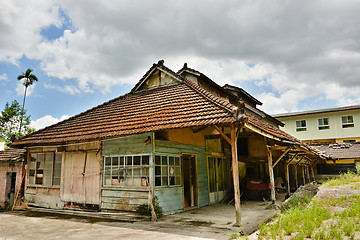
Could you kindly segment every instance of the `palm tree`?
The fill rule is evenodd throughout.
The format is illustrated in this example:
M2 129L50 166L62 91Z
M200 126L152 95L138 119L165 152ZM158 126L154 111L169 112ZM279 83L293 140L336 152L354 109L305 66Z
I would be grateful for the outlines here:
M30 69L27 69L25 73L23 73L16 78L20 81L24 79L23 84L25 86L25 90L24 95L22 109L20 121L19 134L21 131L23 119L24 109L26 96L27 90L28 87L32 85L36 81L38 81L38 79L35 75L31 73L33 70L29 68Z

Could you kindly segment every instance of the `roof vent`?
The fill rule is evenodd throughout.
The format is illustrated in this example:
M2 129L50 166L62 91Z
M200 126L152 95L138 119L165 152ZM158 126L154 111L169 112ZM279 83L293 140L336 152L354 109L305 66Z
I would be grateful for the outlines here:
M184 63L183 68L188 68L187 63Z

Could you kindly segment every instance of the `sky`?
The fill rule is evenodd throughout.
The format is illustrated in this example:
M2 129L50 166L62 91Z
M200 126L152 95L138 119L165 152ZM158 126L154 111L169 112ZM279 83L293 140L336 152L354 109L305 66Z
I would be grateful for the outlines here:
M221 0L174 1L170 0L104 0L0 0L0 110L4 109L6 102L17 100L22 104L24 88L16 77L30 67L39 80L29 88L25 106L31 116L32 126L39 129L87 110L104 102L129 92L151 66L161 59L165 59L165 65L176 72L186 63L192 68L202 72L220 85L230 84L243 88L263 103L260 108L270 114L327 108L360 104L360 1L311 0L262 0L225 1Z

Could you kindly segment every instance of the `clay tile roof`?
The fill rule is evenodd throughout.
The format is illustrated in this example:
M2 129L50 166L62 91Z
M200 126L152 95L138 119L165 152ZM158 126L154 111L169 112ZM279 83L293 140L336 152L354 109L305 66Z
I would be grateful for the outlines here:
M20 147L30 145L50 145L89 140L98 140L118 136L168 129L192 127L220 124L228 124L236 121L232 113L235 106L221 98L215 96L204 89L188 80L184 79L164 66L161 60L158 64L154 64L139 82L137 86L156 68L167 72L173 75L180 80L178 83L149 89L133 91L56 124L37 131L28 135L13 143L12 147ZM248 124L281 140L285 140L297 143L306 146L305 144L290 135L267 123L247 113Z
M25 155L26 151L25 149L7 148L7 149L0 151L0 162L3 161L12 161L23 160L23 158Z
M63 121L28 135L18 141L13 143L13 146L34 145L57 143L95 139L154 131L164 129L179 128L228 123L236 121L231 114L231 110L234 106L227 102L209 93L205 90L186 80L177 84L163 86L131 93L121 96L87 111Z

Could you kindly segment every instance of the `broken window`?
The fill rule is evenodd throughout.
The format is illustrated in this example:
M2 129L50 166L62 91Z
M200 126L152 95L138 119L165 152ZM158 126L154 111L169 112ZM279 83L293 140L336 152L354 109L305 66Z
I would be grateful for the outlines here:
M58 186L60 185L61 168L62 153L47 152L45 153L31 153L30 156L29 174L28 183L31 185Z
M143 187L147 186L146 179L149 175L149 163L150 155L121 155L117 156L104 156L104 164L103 185L106 186L143 186Z
M330 129L329 123L329 119L327 118L322 118L318 119L318 129L321 130Z
M307 131L306 124L306 120L297 120L296 123L296 131L298 132L303 131Z
M342 128L345 128L354 127L354 121L353 116L349 115L351 116L343 116L341 117L342 121Z
M181 160L180 156L157 155L155 155L155 156L155 186L181 186Z

